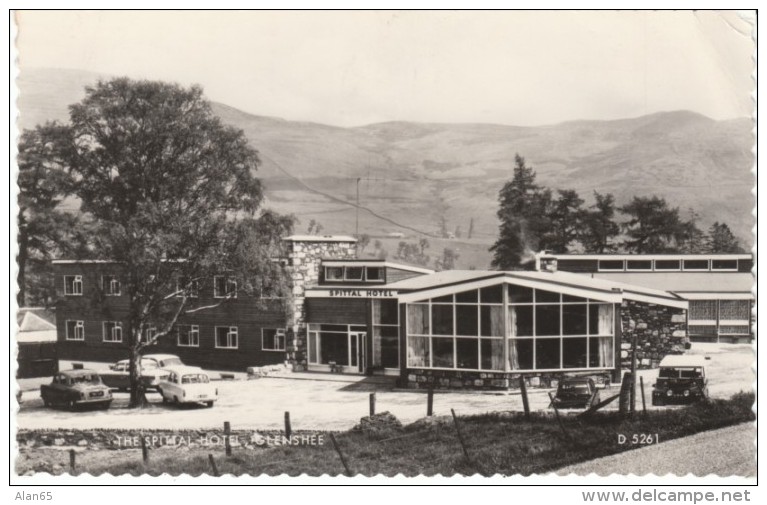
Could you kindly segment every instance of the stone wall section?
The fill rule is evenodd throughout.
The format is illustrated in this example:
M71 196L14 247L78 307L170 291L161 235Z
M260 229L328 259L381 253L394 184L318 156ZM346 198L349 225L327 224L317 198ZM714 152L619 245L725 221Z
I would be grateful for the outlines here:
M620 358L623 368L631 368L632 342L636 336L637 362L637 368L656 368L661 359L669 354L683 354L688 341L686 317L686 310L629 300L624 300L621 306L620 312L622 327L622 337Z
M356 243L351 241L339 241L327 236L327 240L308 240L304 241L291 239L287 239L288 265L292 286L293 301L289 313L287 344L287 351L294 370L298 371L306 369L307 359L307 334L305 296L306 288L317 284L319 279L321 260L326 259L356 259Z

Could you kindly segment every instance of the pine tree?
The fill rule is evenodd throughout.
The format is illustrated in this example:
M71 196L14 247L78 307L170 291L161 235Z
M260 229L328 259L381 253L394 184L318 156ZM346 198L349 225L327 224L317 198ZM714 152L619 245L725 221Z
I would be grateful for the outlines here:
M706 246L707 252L724 254L727 253L744 253L745 251L741 246L739 241L732 232L728 225L724 223L715 222L709 229Z

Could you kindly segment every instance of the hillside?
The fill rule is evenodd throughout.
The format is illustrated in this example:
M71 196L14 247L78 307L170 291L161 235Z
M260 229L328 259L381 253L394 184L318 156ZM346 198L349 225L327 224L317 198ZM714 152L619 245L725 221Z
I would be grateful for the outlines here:
M304 231L311 218L323 223L325 233L353 233L355 228L357 188L359 192L359 230L377 236L399 231L416 240L420 231L435 235L443 214L450 230L459 226L465 234L473 217L475 234L471 240L430 240L434 256L447 245L459 249L461 267L486 267L490 257L486 250L497 234L497 193L510 176L515 152L522 154L537 171L540 183L555 188L574 188L589 202L593 191L614 193L620 204L635 195L659 194L684 212L691 208L700 213L703 228L716 221L726 221L740 238L751 240L753 196L751 120L716 121L689 111L665 112L614 121L574 121L550 126L526 127L486 124L439 124L392 122L347 128L254 115L217 102L213 109L226 122L243 129L263 158L258 175L265 181L268 205L282 212L294 213L301 221L297 229ZM19 76L20 127L27 128L49 119L67 119L67 105L81 99L84 85L95 82L99 75L75 70L27 69ZM392 254L399 239L382 239L385 248Z

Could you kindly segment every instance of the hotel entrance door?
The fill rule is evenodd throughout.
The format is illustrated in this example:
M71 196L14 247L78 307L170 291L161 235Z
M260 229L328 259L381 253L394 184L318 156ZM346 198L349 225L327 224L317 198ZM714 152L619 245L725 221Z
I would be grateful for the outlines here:
M367 332L350 332L349 335L350 343L349 348L350 356L350 365L355 368L360 373L364 373L366 369L366 342Z

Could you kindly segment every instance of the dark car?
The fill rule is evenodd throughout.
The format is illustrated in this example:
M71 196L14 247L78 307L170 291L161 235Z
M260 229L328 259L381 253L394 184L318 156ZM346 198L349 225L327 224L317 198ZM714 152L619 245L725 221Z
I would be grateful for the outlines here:
M560 380L556 394L553 400L553 406L559 409L568 408L587 408L600 401L600 394L593 379L589 377L570 377Z
M668 355L661 361L658 378L653 386L652 405L659 406L674 404L688 404L708 399L708 380L705 374L705 359L701 356Z
M65 406L73 409L79 406L88 405L105 409L109 407L113 399L110 389L104 384L96 371L84 369L61 371L54 376L51 383L41 385L41 397L45 406Z

